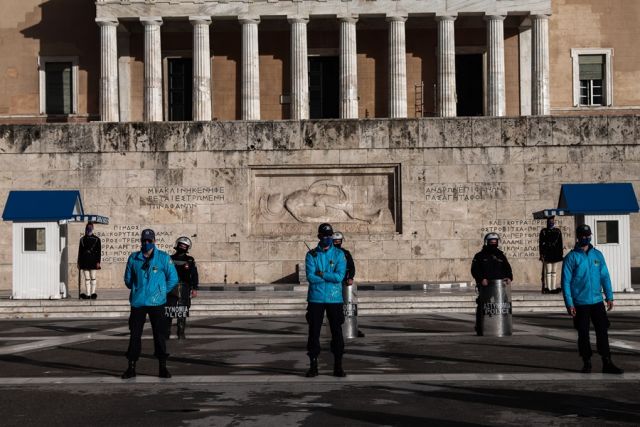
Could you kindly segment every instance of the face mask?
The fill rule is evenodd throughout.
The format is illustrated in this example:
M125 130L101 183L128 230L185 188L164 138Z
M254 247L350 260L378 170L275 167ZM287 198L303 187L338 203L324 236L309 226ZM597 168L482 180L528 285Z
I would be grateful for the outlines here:
M551 221L547 223L547 228L551 229L555 227L555 223Z
M329 237L322 237L320 240L320 246L324 248L325 247L329 247L332 243L333 240L331 236L327 236Z
M150 251L155 248L155 246L153 242L143 242L141 248L142 252L146 253Z
M590 244L591 242L591 236L586 236L579 238L579 245L582 246L586 246Z
M339 248L341 247L342 243L341 241L335 241L334 240L333 245Z
M176 252L180 254L182 254L187 253L187 249L185 248L183 248L179 246L176 248Z
M93 228L86 228L85 233L86 235L91 236L93 233Z

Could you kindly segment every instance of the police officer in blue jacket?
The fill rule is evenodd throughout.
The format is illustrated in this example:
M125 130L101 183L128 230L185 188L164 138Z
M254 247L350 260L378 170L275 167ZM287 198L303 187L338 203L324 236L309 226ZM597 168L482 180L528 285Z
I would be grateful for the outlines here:
M316 248L311 249L306 255L305 263L307 279L309 283L307 299L308 303L306 317L309 328L309 333L307 345L307 353L310 359L310 367L306 374L307 377L314 377L318 375L318 366L317 359L321 349L319 338L325 311L326 311L331 331L331 350L334 355L334 366L333 375L337 377L346 377L342 364L342 359L344 352L344 341L342 331L342 326L344 319L342 289L342 283L346 273L346 259L343 251L334 246L332 237L334 233L331 225L323 222L318 229L319 242Z
M591 228L587 225L579 225L576 231L577 242L575 248L564 258L562 272L562 289L565 303L568 313L572 316L575 328L578 332L578 345L579 353L583 360L582 373L590 373L592 369L591 360L592 351L589 334L590 322L593 323L596 334L597 348L603 362L602 373L622 374L623 370L614 365L611 359L608 337L608 329L610 325L606 312L613 308L613 295L610 277L603 254L591 245ZM606 297L606 310L602 295L603 289Z
M128 259L124 276L125 285L131 290L129 299L131 307L129 320L130 338L126 356L129 362L127 370L121 375L123 379L131 378L136 376L135 367L141 351L141 340L144 324L148 315L151 323L154 342L154 355L159 359L159 377L170 379L171 375L165 366L168 355L166 349L165 334L166 326L164 314L167 294L179 283L178 275L171 257L167 253L155 248L155 232L150 229L144 229L141 235L141 250L131 254Z

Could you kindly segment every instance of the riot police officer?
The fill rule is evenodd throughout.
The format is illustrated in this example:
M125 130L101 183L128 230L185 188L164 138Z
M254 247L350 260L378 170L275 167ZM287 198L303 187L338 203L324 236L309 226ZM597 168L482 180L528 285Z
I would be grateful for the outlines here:
M172 322L173 317L177 319L177 333L178 339L185 339L186 319L189 315L189 309L191 305L191 298L197 296L199 280L195 259L187 253L192 246L192 242L188 237L182 236L177 239L174 246L175 252L171 257L178 273L179 279L179 283L167 297L166 309L165 313L167 320L167 327L166 329L167 339L170 335Z
M491 280L503 280L508 284L513 280L513 276L511 267L504 253L498 247L500 238L498 234L493 232L485 235L484 240L484 245L481 251L476 254L473 259L471 269L471 273L476 282L476 286L488 286ZM482 314L480 301L478 298L476 312L476 323L475 330L478 335L483 335L480 328L481 316Z

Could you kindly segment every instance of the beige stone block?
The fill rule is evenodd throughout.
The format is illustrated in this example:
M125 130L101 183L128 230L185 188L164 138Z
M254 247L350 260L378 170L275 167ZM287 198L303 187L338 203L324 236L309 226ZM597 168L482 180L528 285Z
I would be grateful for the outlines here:
M610 170L610 179L615 182L635 180L636 181L640 180L640 162L625 162L624 164L618 165ZM636 194L640 194L638 193L636 188Z
M571 171L566 165L558 164L539 164L535 165L525 165L525 182L529 183L530 182L550 181L559 182L572 182L581 180L581 175L574 173L577 171Z
M539 153L538 162L540 163L566 163L568 159L568 147L538 147L538 155Z
M187 169L183 171L183 185L187 187L210 186L212 181L211 170L209 169Z
M308 165L312 164L311 159L312 150L294 150L292 151L286 151L280 152L280 159L282 165Z
M210 205L211 219L214 223L218 223L237 224L243 219L243 215L241 213L242 205L236 204L227 203L223 204Z
M415 240L411 241L411 259L434 259L439 258L440 254L439 241L434 239L427 240Z
M342 165L357 165L365 163L367 159L367 151L360 149L348 149L346 150L339 150L339 163Z
M223 151L223 156L225 168L244 168L248 166L248 151Z
M610 182L613 171L617 169L623 165L616 165L613 167L609 164L599 163L601 164L582 164L580 168L580 172L582 177L582 182ZM629 176L623 179L628 181Z
M225 228L226 230L226 224L222 223L213 223L209 223L195 224L196 229L196 233L199 241L204 242L214 242L222 240L222 236L226 235Z
M496 219L496 212L498 208L502 203L495 200L478 200L476 201L469 202L467 206L468 210L467 216L467 220L475 222L478 221Z
M506 147L506 162L509 164L520 164L525 163L524 158L525 158L524 154L525 148L521 147Z
M455 240L439 240L440 248L440 258L444 259L467 258L468 256L468 240L457 239Z
M468 165L468 182L485 182L489 183L520 182L524 181L524 169L523 165Z
M14 185L13 172L4 170L0 170L0 188L3 189L13 189Z
M537 183L509 183L509 198L512 200L531 200L538 199L540 195L540 185Z
M0 264L0 290L12 290L12 266L9 264Z
M245 241L239 242L240 248L240 261L259 261L269 259L269 242L259 241Z
M158 208L152 210L152 216L154 223L159 224L169 224L182 223L182 214L181 210L175 209Z
M423 160L425 165L450 165L454 163L454 148L432 148L423 150Z
M209 154L209 152L168 152L168 169L189 169L198 168L200 159L206 154ZM209 168L214 167L218 167L221 163L216 166L209 166Z
M450 166L440 165L438 168L438 183L463 183L467 182L467 177L468 167L464 165L454 165Z
M209 284L224 283L225 279L225 263L221 262L200 262L197 264L200 282L202 284Z
M196 158L196 167L199 169L210 169L225 168L225 161L224 152L218 151L200 151L202 152L188 153L184 153L185 155L194 154ZM188 161L189 157L178 157L178 155L183 153L175 153L177 159L173 161L177 164L179 158L181 163L184 163ZM171 166L172 164L172 158L170 155L169 160Z
M310 163L316 165L338 165L340 162L340 150L327 149L325 150L312 150L310 154Z
M386 240L382 242L382 247L387 259L412 259L412 242L403 240L401 241L396 241Z
M380 241L358 241L355 245L355 253L361 256L365 256L369 259L373 259L377 260L386 258L382 245Z
M409 206L410 210L410 219L413 221L431 221L435 219L439 218L440 208L443 205L439 202L411 202Z
M398 263L398 281L403 282L425 282L429 281L429 275L427 271L427 265L424 261L418 260L400 260Z
M466 220L467 214L467 202L459 201L453 202L442 202L439 211L439 220Z
M398 281L398 260L380 260L376 262L369 262L368 270L369 274L368 280L373 282L377 282Z
M193 207L183 210L182 217L184 222L194 224L207 223L211 222L211 205L197 205Z
M155 179L156 175L154 170L129 170L125 172L125 187L151 187L155 186Z
M525 218L533 213L525 211L526 203L523 201L519 201L511 200L502 203L498 203L495 218L498 219Z
M225 272L227 279L227 283L232 284L236 283L238 284L255 283L254 264L253 262L227 262L225 265Z
M240 261L240 243L224 242L216 242L211 244L212 261Z
M425 235L427 239L444 239L452 237L453 231L454 221L440 220L429 220L425 222L426 233Z
M308 250L304 244L304 242L269 242L268 260L304 260L305 257Z
M254 262L254 274L256 283L273 283L283 278L283 267L281 262L273 261L267 262Z

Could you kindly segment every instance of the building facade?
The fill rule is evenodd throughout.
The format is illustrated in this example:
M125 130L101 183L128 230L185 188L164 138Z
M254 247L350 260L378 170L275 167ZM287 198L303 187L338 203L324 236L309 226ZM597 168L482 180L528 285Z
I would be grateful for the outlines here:
M549 114L618 114L638 111L640 100L638 85L640 54L633 43L640 38L640 31L635 24L640 16L640 4L621 0L540 0L424 1L420 0L332 1L190 1L100 0L93 2L25 0L12 5L0 19L1 85L5 96L0 99L0 121L7 123L65 121L269 120L319 118L375 118L544 115Z

